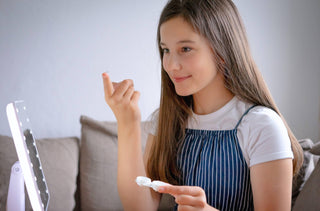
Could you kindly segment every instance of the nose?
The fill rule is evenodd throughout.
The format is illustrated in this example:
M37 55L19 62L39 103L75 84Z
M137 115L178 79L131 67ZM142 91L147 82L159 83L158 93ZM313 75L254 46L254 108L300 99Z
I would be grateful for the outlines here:
M181 64L179 59L178 56L172 53L168 54L166 54L163 58L163 64L164 68L167 72L169 71L173 71L180 70L181 68Z

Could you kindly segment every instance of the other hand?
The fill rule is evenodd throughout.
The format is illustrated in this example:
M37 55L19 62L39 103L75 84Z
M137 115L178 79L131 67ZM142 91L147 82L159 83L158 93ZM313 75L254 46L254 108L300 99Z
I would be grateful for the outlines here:
M218 210L214 208L207 204L206 197L204 190L200 187L192 186L179 186L169 185L167 186L163 186L159 187L159 192L162 193L166 193L171 195L175 197L175 200L178 205L178 211L201 211L199 210L205 211L214 210Z
M119 83L111 82L109 75L107 73L103 73L102 75L104 87L105 100L109 106L112 110L119 124L126 124L136 122L140 123L141 117L140 110L138 106L138 102L140 95L139 91L134 90L134 85L132 80L128 79L123 81Z

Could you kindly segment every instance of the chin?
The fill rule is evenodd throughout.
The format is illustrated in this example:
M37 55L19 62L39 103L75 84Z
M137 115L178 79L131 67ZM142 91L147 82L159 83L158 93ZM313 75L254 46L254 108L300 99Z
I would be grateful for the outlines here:
M176 88L176 94L182 97L184 97L192 95L193 93L188 90L177 90Z

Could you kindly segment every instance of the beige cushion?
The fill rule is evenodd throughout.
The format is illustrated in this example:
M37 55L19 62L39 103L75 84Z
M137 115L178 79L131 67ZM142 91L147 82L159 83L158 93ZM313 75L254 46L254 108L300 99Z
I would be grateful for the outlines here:
M320 203L319 199L320 193L320 162L318 161L320 153L320 142L314 144L310 139L298 140L304 151L304 155L305 159L301 171L306 171L301 173L307 175L311 169L310 175L304 179L304 185L300 188L301 190L299 194L296 199L295 203L293 207L293 211L298 211L302 210L311 211L316 210L320 210ZM315 169L314 164L316 164ZM308 169L309 167L309 170L305 170Z
M320 202L319 198L320 194L320 163L319 160L314 170L307 181L306 182L304 186L296 200L295 204L293 208L293 211L302 211L300 210L307 211L316 211L320 210Z
M81 209L84 210L122 210L121 202L118 196L117 185L116 181L117 171L117 124L110 122L103 122L97 121L85 116L81 116L80 121L82 126L81 129L80 165L80 187Z
M17 157L14 145L12 139L6 136L0 136L0 210L5 210L7 196L10 177L11 168L14 163L18 160Z
M320 142L318 142L315 144L314 145L310 150L310 151L312 154L320 156Z
M75 201L74 196L76 189L76 185L78 170L79 144L79 138L69 137L71 138L39 139L36 142L48 187L50 194L50 198L48 210L54 211L59 210L73 210L75 206ZM10 170L13 164L18 160L14 145L12 138L5 136L0 136L0 206L0 210L4 210L6 203L8 189L10 177ZM32 210L27 196L28 196L26 191L26 210Z
M82 125L81 134L80 166L81 206L81 210L123 210L117 189L117 126L116 122L106 122L98 121L86 116L81 116L80 121ZM148 122L142 122L142 150L144 150L148 133L147 132L150 125ZM159 210L167 210L170 203L172 204L172 197L164 196L160 205Z
M314 169L315 165L314 160L314 155L309 152L309 150L314 146L313 142L309 139L300 139L298 141L301 146L303 150L304 160L301 168L298 174L294 177L293 181L292 192L292 206L294 205L295 201L303 187L305 183L308 179Z

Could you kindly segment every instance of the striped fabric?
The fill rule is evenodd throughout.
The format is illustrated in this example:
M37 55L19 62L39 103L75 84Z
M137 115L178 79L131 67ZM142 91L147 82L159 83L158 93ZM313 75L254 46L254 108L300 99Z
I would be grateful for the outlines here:
M206 194L208 204L222 211L243 210L253 210L253 199L250 181L250 172L238 142L237 133L237 128L243 117L252 108L251 106L243 115L236 126L234 130L224 130L218 131L186 129L186 135L179 152L177 162L182 174L182 181L180 181L180 185L195 186L199 186L203 188Z

